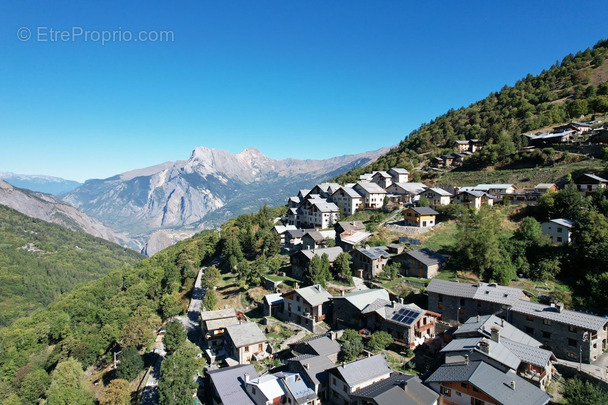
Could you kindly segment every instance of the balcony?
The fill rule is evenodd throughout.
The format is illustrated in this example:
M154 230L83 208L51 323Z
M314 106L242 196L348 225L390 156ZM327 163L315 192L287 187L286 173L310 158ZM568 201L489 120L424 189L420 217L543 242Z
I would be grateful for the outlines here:
M434 322L431 322L424 325L417 326L415 330L422 333L422 332L426 332L428 330L433 328L435 324Z

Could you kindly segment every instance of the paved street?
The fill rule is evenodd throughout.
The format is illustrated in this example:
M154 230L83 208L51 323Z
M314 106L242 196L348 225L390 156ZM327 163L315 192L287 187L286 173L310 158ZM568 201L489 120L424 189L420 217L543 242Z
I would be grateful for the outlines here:
M156 362L146 384L142 398L142 405L153 405L158 404L159 397L158 386L158 381L160 377L160 369L162 361L166 354L164 347L162 343L160 343L160 351L158 351L158 357Z

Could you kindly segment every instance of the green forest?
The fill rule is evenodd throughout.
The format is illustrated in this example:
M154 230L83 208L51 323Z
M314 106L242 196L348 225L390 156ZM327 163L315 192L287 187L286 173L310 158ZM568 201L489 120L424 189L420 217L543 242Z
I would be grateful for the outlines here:
M607 70L608 40L601 40L591 49L568 55L547 70L536 76L529 74L512 86L505 86L500 90L469 106L451 110L432 121L422 125L411 133L396 147L370 165L335 177L335 181L341 184L357 181L360 174L376 170L387 170L393 167L402 167L411 170L427 158L454 151L453 144L456 140L481 139L486 145L476 159L479 167L490 166L514 153L518 147L527 146L527 139L521 135L555 124L567 122L589 114L604 114L608 112L608 82L600 80L598 72Z
M62 294L71 291L77 284L97 279L106 274L111 270L123 266L131 266L144 257L134 251L82 232L73 231L61 226L25 216L5 206L0 205L0 327L7 326L16 318L29 314L36 309L48 305Z

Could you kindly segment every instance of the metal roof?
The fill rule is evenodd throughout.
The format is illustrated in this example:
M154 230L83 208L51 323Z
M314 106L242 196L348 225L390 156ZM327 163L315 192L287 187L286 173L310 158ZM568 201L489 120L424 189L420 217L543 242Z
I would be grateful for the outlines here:
M343 296L334 297L333 300L345 300L350 303L360 311L364 309L364 308L378 299L389 301L389 296L388 292L384 289L380 288L372 289L363 290L347 294Z
M355 185L355 187L359 187L369 194L386 194L386 189L385 191L382 187L375 183L360 182Z
M437 403L439 395L429 388L423 385L420 379L416 376L400 374L397 373L384 380L375 383L352 393L350 398L367 400L379 405L392 405L396 404L413 405L429 405Z
M422 249L410 251L405 252L405 254L422 263L427 266L430 266L448 261L446 257L430 249L426 248L422 248Z
M392 370L386 361L383 355L378 354L370 357L355 361L333 369L339 374L342 380L346 382L348 386L353 387L361 383L368 381L386 374L390 374Z
M368 232L350 230L343 232L340 236L340 241L349 244L354 245L358 244L371 237L373 235Z
M528 346L541 347L541 343L506 321L494 315L485 315L477 317L471 317L452 334L457 338L461 336L480 336L491 337L491 328L497 328L500 332L501 340L509 340L513 342L524 344Z
M351 187L342 186L340 189L336 190L332 196L342 190L346 194L350 196L352 198L361 198L362 196L355 190Z
M388 171L391 172L391 171L400 174L409 174L409 171L404 168L392 168Z
M285 391L289 391L296 400L298 404L305 404L313 400L317 399L317 395L313 389L307 385L305 381L301 377L299 373L280 372L274 374Z
M338 342L335 341L326 336L322 335L322 336L313 337L309 339L303 341L298 343L307 345L318 355L322 355L326 356L335 354L340 352L341 348Z
M333 247L302 250L298 252L304 254L310 261L317 254L320 258L323 254L327 254L329 259L330 263L334 261L340 253L343 253L342 247L335 246Z
M402 183L404 182L398 182L393 184L395 185L403 190L408 194L417 195L424 191L428 189L429 187L422 183L414 182Z
M433 279L429 284L426 291L445 295L466 298L472 298L478 300L506 305L511 305L523 295L523 290L516 288L501 286L494 283L486 283L470 284Z
M236 310L232 308L227 308L229 309L224 309L212 311L201 311L200 317L202 321L207 321L217 319L236 317Z
M466 283L454 282L436 279L432 279L426 288L426 292L430 292L434 293L465 298L473 298L476 292L476 288L474 285Z
M232 318L227 318L217 319L205 321L206 327L206 329L210 331L225 328L228 326L238 324L239 320L236 316Z
M282 234L288 231L289 230L293 230L297 229L295 225L277 225L273 228L278 235Z
M264 298L269 305L273 305L275 304L282 303L283 302L283 298L281 293L274 293L272 294L268 294L264 296Z
M414 208L410 208L407 210L412 210L421 215L438 215L439 213L433 209L429 207L412 207Z
M336 365L326 356L322 355L303 355L288 359L288 362L292 362L300 364L303 373L307 375L314 384L317 385L324 381L327 381L328 376L327 375L326 370Z
M239 324L226 326L226 332L230 337L235 347L238 348L258 343L265 342L266 338L264 334L255 322L246 322Z
M448 191L441 188L435 187L427 190L425 191L432 191L442 196L453 196L451 195L453 194Z
M361 248L357 248L356 251L357 251L369 258L373 260L377 259L381 257L388 258L390 258L390 254L384 249L381 247L372 247L365 249Z
M603 183L608 183L608 180L605 179L598 176L594 174L588 173L586 173L580 176L575 179L575 183L580 179L584 177L587 177L598 182Z
M488 395L501 404L508 405L543 405L548 403L552 397L539 388L528 382L511 371L504 373L490 365L482 361L480 362L471 362L468 364L445 364L438 368L425 382L430 383L457 382L469 382L481 391Z
M294 291L303 298L302 299L309 303L312 306L316 306L324 303L329 301L332 296L319 284L314 285L298 289Z
M552 352L538 347L531 346L501 338L500 342L524 363L526 363L541 367L546 368L551 359L557 360L556 359Z
M364 308L361 312L363 314L374 312L387 321L403 325L410 326L416 322L420 317L424 315L427 311L414 304L403 304L379 298Z
M515 186L512 184L479 184L473 189L483 191L487 191L491 189L507 189Z
M557 219L551 219L548 221L556 224L569 228L571 228L576 224L575 221L563 218L559 218Z
M279 383L278 378L274 375L268 374L257 378L251 379L245 384L255 386L270 402L275 398L283 396L285 392L283 388Z
M606 318L581 312L564 309L558 313L558 308L541 304L525 301L518 301L512 306L511 311L514 312L529 315L568 325L574 326L593 331L599 331L608 321Z
M494 360L508 367L513 370L517 370L521 361L521 359L509 350L507 346L489 339L480 337L473 337L475 338L454 339L440 351L444 353L457 352L475 352ZM489 351L487 354L482 350L480 345L482 341L486 342L489 346Z
M247 364L207 371L208 374L218 394L222 403L227 404L256 404L247 394L244 388L245 378L245 374L248 374L250 378L257 378L258 374L253 365Z

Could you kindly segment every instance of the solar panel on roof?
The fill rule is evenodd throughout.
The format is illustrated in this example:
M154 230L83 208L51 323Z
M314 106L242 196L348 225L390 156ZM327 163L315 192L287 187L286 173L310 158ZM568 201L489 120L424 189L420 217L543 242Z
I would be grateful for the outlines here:
M421 245L421 241L417 239L410 239L410 244L413 245Z
M397 312L393 315L391 319L397 322L407 324L411 324L419 315L419 313L405 308L402 308Z
M409 240L409 238L407 237L399 237L399 242L402 243L407 243Z

